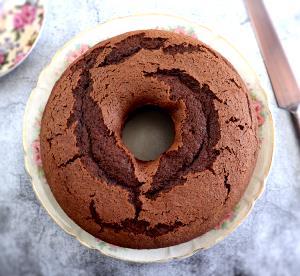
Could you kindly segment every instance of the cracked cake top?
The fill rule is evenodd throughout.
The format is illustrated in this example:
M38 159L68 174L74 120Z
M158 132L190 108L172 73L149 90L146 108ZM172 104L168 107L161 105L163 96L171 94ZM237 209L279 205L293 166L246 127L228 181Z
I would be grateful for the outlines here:
M148 30L126 33L97 44L68 67L54 86L43 115L41 134L41 149L44 171L50 187L56 199L68 216L89 233L107 242L124 247L139 248L158 248L182 243L203 234L217 225L238 203L248 184L255 165L258 147L257 124L246 87L238 74L225 58L198 40L185 36L164 31ZM138 161L122 142L121 133L128 114L137 108L148 104L159 106L170 114L175 126L175 137L172 146L155 161Z

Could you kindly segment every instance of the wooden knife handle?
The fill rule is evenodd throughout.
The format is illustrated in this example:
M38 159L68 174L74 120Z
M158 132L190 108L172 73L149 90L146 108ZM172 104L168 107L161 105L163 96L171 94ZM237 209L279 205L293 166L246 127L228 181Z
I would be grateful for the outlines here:
M299 144L300 142L300 106L298 106L293 110L291 110L291 113L294 124L298 137Z

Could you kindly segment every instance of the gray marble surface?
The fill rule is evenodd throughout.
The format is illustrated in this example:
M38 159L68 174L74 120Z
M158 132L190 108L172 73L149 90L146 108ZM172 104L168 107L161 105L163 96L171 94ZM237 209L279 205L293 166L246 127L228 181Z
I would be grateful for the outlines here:
M125 1L100 0L72 1L49 0L46 26L40 40L28 60L10 74L0 79L0 260L0 275L180 275L299 275L300 271L300 152L289 116L286 112L277 108L257 44L244 8L242 0L178 1L141 0ZM188 259L161 264L131 264L105 257L94 251L87 249L61 230L46 213L37 200L32 190L30 181L24 169L22 145L22 118L27 99L36 82L41 69L50 61L52 55L67 41L80 31L114 17L146 12L157 12L178 15L215 29L221 33L237 46L259 74L263 86L270 96L270 103L276 126L276 148L273 166L267 184L266 190L255 206L250 216L234 233L211 249L198 253ZM300 81L300 2L296 0L277 1L267 0L265 2L280 36L298 80Z

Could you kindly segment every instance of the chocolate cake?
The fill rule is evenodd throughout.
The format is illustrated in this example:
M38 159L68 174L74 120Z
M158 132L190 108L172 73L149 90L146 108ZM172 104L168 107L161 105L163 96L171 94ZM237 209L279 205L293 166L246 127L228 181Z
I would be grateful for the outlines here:
M69 66L54 86L43 115L41 133L41 150L43 166L48 183L57 201L68 216L82 228L101 240L123 247L136 248L159 248L183 243L201 235L217 226L240 200L250 180L256 161L258 148L257 125L248 91L239 75L228 61L218 53L203 43L190 37L159 30L146 30L126 33L97 44ZM171 115L175 128L174 141L170 148L153 161L140 161L128 150L122 141L122 130L127 117L138 108L148 105L157 106Z

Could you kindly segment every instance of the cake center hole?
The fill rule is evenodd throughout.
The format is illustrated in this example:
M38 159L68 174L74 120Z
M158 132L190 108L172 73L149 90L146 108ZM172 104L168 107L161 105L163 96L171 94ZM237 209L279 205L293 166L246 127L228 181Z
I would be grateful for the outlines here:
M136 158L143 161L149 161L157 159L161 154L169 149L173 142L175 134L174 125L172 118L167 111L159 107L151 105L146 105L137 109L130 113L125 123L122 133L122 138L123 142Z

